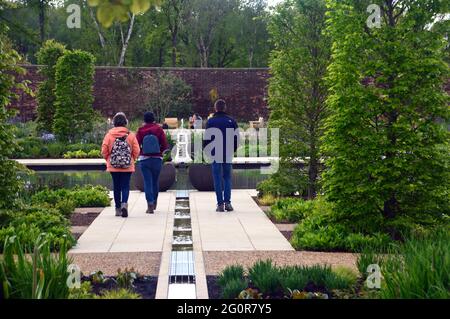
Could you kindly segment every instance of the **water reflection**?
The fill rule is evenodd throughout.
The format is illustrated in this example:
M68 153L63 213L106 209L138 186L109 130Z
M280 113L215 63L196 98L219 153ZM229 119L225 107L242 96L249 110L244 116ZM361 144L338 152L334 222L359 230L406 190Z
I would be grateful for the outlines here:
M39 188L47 186L52 189L65 188L71 188L77 185L85 185L89 184L94 185L101 185L107 187L108 189L112 189L112 181L109 173L104 171L39 171L30 177L30 181L32 185ZM233 189L252 189L256 188L257 184L267 178L267 175L262 175L259 169L235 169L233 172ZM178 185L182 185L184 188L193 189L193 188L189 181L187 170L177 170L177 181L171 188L172 190L176 190ZM131 186L132 190L136 190L134 180L134 174L132 175Z

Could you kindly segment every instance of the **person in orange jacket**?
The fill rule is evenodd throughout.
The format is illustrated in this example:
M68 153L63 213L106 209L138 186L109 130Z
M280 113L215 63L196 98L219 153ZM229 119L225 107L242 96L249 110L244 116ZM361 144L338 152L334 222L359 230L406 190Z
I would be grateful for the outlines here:
M107 167L107 171L111 173L113 184L115 207L115 216L128 217L128 201L130 189L130 181L132 173L135 172L135 164L140 152L140 147L135 135L127 127L128 121L124 113L120 112L115 115L112 121L114 126L105 136L102 145L102 156L106 161Z

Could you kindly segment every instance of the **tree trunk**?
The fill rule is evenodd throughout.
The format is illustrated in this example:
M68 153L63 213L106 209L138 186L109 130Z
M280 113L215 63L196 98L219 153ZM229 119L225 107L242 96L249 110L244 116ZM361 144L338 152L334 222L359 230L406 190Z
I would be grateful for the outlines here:
M203 68L207 68L209 65L209 49L205 44L205 42L202 35L197 42L197 49L199 54L200 62L200 67Z
M249 68L252 68L253 66L254 50L253 46L252 46L249 53Z
M176 67L177 61L177 43L178 41L177 37L177 33L173 33L175 34L172 34L172 67Z
M162 45L159 49L159 67L162 67L164 62L163 60L164 58L164 48Z
M40 2L39 0L39 21L40 35L40 39L43 44L45 40L45 0L41 0Z
M100 43L102 49L105 49L105 39L102 33L101 34L101 30L96 18L95 17L94 13L91 7L89 7L90 15L93 21L97 31Z
M123 43L120 57L118 67L123 66L125 57L129 42L132 32L134 24L135 19L135 15L133 14L130 22L127 35Z
M315 146L312 146L312 152L309 163L308 176L308 191L307 189L308 194L307 195L308 199L314 199L316 196L316 185L318 174L318 165L319 165L317 157L315 153Z

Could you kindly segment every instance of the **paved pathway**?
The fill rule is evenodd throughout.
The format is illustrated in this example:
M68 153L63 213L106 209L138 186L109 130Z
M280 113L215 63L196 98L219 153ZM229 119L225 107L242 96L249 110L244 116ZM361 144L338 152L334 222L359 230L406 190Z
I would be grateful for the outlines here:
M129 207L129 218L116 217L114 207L112 206L105 208L102 212L82 235L79 239L77 245L69 252L73 254L81 253L132 252L162 252L168 224L173 223L173 219L170 219L169 211L174 211L175 195L173 192L160 193L157 212L153 215L145 214L146 206L145 194L140 192L130 192Z
M230 213L219 213L215 212L215 194L212 192L190 192L190 199L191 213L193 220L193 231L195 236L197 227L199 236L193 240L200 241L202 251L294 251L291 245L253 200L251 197L256 195L255 190L234 190L232 193L232 201L235 211Z
M291 245L253 200L254 191L248 190L234 190L232 199L235 211L230 213L215 213L215 196L213 192L190 192L190 202L193 225L194 240L199 243L202 251L248 251L293 250ZM165 238L172 233L167 233L168 225L172 224L174 219L170 217L174 209L175 199L175 192L160 193L157 213L153 215L145 214L146 206L145 193L132 191L130 195L129 206L129 218L114 217L114 206L106 207L79 239L77 245L69 252L74 253L138 252L162 252Z

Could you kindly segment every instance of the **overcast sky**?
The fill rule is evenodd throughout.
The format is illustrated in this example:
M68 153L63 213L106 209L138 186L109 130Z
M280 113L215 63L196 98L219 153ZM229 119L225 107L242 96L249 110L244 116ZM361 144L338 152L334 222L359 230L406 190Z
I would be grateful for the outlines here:
M284 0L268 0L269 7L270 6L272 6L277 4L278 3L282 2Z

